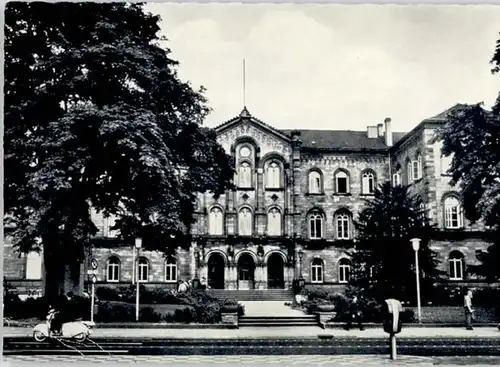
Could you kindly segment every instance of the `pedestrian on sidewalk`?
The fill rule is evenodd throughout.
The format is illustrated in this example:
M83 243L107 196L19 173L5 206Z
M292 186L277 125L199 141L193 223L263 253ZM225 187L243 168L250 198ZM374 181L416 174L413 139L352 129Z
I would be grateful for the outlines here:
M473 318L472 297L472 291L468 290L464 298L464 304L465 318L466 330L473 330L472 321L473 323Z
M356 322L358 326L361 331L365 329L364 328L362 324L362 312L360 303L357 297L358 296L353 296L350 303L349 308L349 315L346 330L350 330L352 326L353 322Z

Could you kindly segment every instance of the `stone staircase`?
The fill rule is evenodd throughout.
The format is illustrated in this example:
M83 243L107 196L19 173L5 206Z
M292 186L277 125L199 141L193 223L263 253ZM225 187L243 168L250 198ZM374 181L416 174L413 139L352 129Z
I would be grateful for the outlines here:
M279 289L257 290L238 290L216 289L211 289L206 292L216 297L234 299L240 301L273 301L292 302L293 298L293 291L286 289Z
M314 315L305 315L303 316L243 316L239 318L238 325L240 327L297 327L301 326L314 327L318 327L317 317Z

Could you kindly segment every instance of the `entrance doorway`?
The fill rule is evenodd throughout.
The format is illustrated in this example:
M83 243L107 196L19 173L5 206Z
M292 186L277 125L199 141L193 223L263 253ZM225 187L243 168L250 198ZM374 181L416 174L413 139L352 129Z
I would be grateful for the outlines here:
M240 257L238 261L238 289L243 290L254 289L254 281L255 267L255 263L251 255L247 253L243 253Z
M267 263L268 285L268 289L284 289L284 263L283 258L280 254L276 253L272 253L269 257Z
M208 286L213 289L225 289L225 279L224 275L225 271L225 264L223 256L219 253L215 252L215 253L210 254L207 265L208 267Z

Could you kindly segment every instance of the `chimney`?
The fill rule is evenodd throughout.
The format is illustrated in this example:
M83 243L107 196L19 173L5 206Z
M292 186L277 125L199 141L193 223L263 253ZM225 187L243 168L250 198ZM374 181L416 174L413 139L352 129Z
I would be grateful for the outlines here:
M389 117L384 120L385 126L385 141L386 145L390 147L391 146L393 145L393 141L391 125L391 117L390 119Z
M382 137L384 134L383 124L381 123L377 125L378 135L378 137Z
M367 129L367 137L370 138L377 138L377 126L368 126Z

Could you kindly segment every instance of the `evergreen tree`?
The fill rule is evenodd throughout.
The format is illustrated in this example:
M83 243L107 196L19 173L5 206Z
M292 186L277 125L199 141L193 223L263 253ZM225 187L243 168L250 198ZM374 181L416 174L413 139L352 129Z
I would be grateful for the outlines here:
M189 83L180 80L176 71L177 62L170 57L170 50L161 47L162 39L157 36L159 17L145 12L141 3L78 3L8 2L5 13L5 211L9 222L15 226L13 237L14 245L24 252L43 247L45 270L46 296L54 297L63 290L68 279L77 279L85 247L97 230L89 214L92 207L106 215L117 215L116 228L125 242L143 236L146 249L170 252L176 245L189 243L188 229L192 223L196 192L211 191L217 196L230 186L234 171L229 158L217 143L214 131L200 126L209 111L202 90L195 91Z
M393 297L403 301L416 301L415 256L410 240L414 238L420 238L419 263L422 293L426 293L440 274L437 267L436 253L431 250L428 245L432 229L430 225L427 213L419 196L410 194L408 186L392 186L387 182L377 188L372 199L367 200L364 208L355 223L357 234L356 246L355 250L350 252L353 266L348 293L361 293L366 300L375 300L379 303L388 297Z

